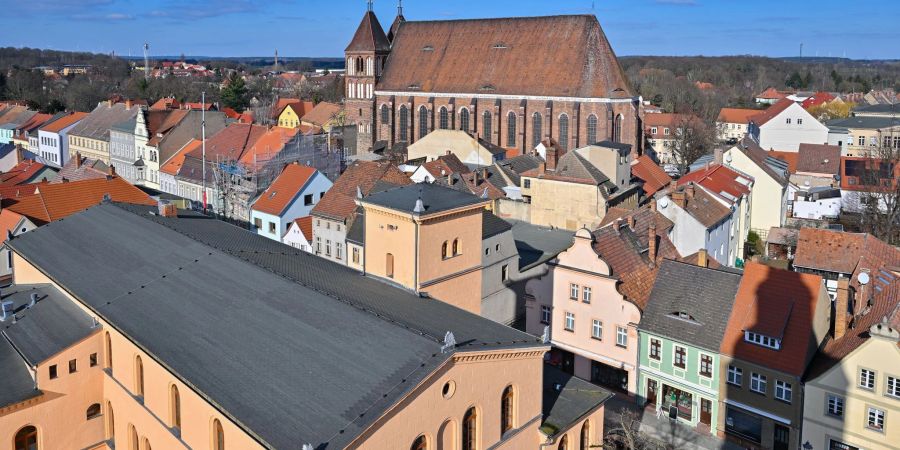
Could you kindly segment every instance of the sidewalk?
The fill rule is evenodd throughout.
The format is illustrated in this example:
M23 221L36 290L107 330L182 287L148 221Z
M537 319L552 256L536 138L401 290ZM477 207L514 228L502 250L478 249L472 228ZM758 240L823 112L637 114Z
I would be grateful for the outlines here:
M714 450L741 450L742 448L711 435L699 432L693 428L677 422L672 422L665 416L657 418L655 410L645 409L635 404L633 400L621 394L617 394L606 402L604 418L605 432L621 427L620 418L620 412L624 409L637 414L640 421L640 431L648 436L672 449L699 450L705 449Z

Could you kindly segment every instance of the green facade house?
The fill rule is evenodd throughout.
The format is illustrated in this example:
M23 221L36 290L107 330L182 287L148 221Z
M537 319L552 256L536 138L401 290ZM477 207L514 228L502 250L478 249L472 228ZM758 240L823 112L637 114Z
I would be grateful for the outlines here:
M649 299L648 305L638 329L640 345L639 353L638 400L678 422L717 435L720 396L719 349L741 279L741 273L733 269L714 269L668 260L662 263Z

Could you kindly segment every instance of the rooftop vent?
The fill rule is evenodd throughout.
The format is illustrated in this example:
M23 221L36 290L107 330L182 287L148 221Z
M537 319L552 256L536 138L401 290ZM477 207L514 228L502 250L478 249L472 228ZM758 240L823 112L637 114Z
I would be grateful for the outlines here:
M0 311L0 321L6 321L10 317L14 315L14 301L3 301Z
M425 210L424 204L421 198L417 198L413 211L415 213L420 214L426 211Z
M501 43L495 43L492 48L495 49L507 49L508 47L505 43L499 42Z
M31 308L35 306L38 299L38 294L36 293L32 293L30 296L30 302L28 306L28 308Z
M422 51L434 51L434 47L431 45L427 45L422 48Z

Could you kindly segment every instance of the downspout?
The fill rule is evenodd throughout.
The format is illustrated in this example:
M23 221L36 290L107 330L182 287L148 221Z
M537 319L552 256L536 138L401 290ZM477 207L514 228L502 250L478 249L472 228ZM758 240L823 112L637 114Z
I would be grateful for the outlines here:
M418 262L419 240L419 223L415 220L415 216L412 216L415 230L415 236L414 259L414 286L417 293L419 291L418 270L419 269Z

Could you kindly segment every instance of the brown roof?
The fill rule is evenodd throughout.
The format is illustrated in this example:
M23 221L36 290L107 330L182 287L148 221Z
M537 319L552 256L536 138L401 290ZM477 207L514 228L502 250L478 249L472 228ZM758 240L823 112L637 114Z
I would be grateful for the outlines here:
M301 117L301 121L313 124L321 127L331 121L333 116L338 113L341 109L340 105L328 102L320 102L314 106L314 107Z
M771 150L766 153L767 155L785 162L788 166L787 171L792 174L797 171L797 165L799 161L799 153L795 152L779 151Z
M860 269L874 270L880 267L900 265L900 250L886 243L867 233L853 233L834 231L825 229L803 228L800 231L793 265L801 267L845 274L853 274Z
M458 158L453 152L448 155L443 155L423 165L424 169L430 173L433 177L441 177L456 173L460 173L464 174L472 171L464 164Z
M688 183L695 186L694 193L692 197L688 195L685 188L688 185L683 185L679 186L676 192L685 192L685 200L686 202L685 211L700 222L704 226L708 228L712 227L720 222L731 214L731 209L721 203L701 188L693 183Z
M794 103L791 99L783 98L765 110L757 114L750 117L750 121L754 122L758 127L763 125L778 115L789 107Z
M749 195L751 191L748 184L755 180L751 177L740 173L727 166L716 163L714 163L688 173L677 181L679 185L692 182L701 185L713 193L718 195L730 203L734 204L736 200L744 195ZM733 201L728 195L736 199Z
M388 40L386 35L377 18L372 11L367 11L356 31L350 43L345 50L347 52L372 51L384 51L386 52L391 50L391 44Z
M147 145L157 147L166 134L181 122L188 114L190 110L168 110L164 111L147 111L147 126L150 137Z
M41 131L56 133L69 126L79 121L89 114L85 112L74 112L69 114L47 124L40 128Z
M651 196L661 189L669 184L672 180L670 176L646 154L641 156L632 164L631 168L632 176L637 178L643 181L643 190L647 196Z
M820 292L824 287L820 276L773 268L759 263L748 262L744 269L743 274L719 352L736 358L796 376L802 376L818 345L813 334L813 320ZM781 340L781 349L777 350L746 342L744 338L744 331L750 331Z
M281 216L302 191L304 187L316 174L316 169L311 167L294 163L296 164L288 164L272 183L258 198L252 206L253 210L277 216Z
M291 108L298 117L301 118L308 113L314 108L313 102L309 101L296 101L286 104L279 112L279 117L281 113L283 113L284 109Z
M243 154L239 160L246 165L254 165L258 166L264 164L281 153L285 146L299 131L298 128L273 127L260 136Z
M206 153L207 161L216 161L217 158L234 161L240 160L245 151L254 145L256 141L262 137L266 132L267 128L263 126L238 123L232 123L211 137L208 137L206 144ZM201 149L197 148L191 154L192 157L200 158Z
M454 93L479 93L603 98L632 96L632 90L595 16L591 15L433 21L406 21L399 26L384 73L377 86L378 90Z
M375 186L377 182L381 181L397 185L407 185L412 183L409 177L389 162L377 161L356 161L339 177L325 195L313 209L311 214L339 220L347 220L356 210L357 187L363 195L367 195Z
M614 221L594 231L594 250L611 267L612 275L621 281L617 288L624 297L642 310L646 307L656 276L659 266L663 259L674 259L679 257L674 245L666 235L673 225L669 219L653 210L645 207L620 217L622 221ZM649 226L652 222L656 224L657 253L655 262L649 259ZM634 229L628 226L628 216L634 217Z
M841 149L837 146L822 144L811 144L801 143L799 146L796 168L796 172L818 173L825 174L838 175L840 170L840 163Z
M770 155L763 149L749 136L745 136L734 148L743 153L749 158L762 170L771 178L783 186L785 186L788 182L787 176L783 171L777 170L772 167L767 163L767 159Z
M12 210L27 217L35 223L39 225L64 218L70 215L100 203L105 195L109 195L112 201L145 205L153 205L157 204L145 193L118 176L87 180L56 184L41 184L33 195L12 199L7 207Z
M306 240L311 241L312 239L312 216L305 216L294 220L294 223L296 223L300 229L301 232Z
M271 110L270 115L272 119L277 119L279 115L283 112L284 108L290 104L300 102L300 98L291 98L283 97L278 99L276 103Z
M767 243L781 245L788 245L794 247L796 247L798 241L799 231L798 229L779 227L771 227L766 238Z
M717 122L748 124L750 117L760 113L760 110L753 109L731 108L722 108L717 118Z
M0 184L5 185L15 185L26 184L37 181L42 181L35 178L41 175L48 166L30 159L27 159L17 164L5 173L0 173ZM46 173L42 180L47 181Z

